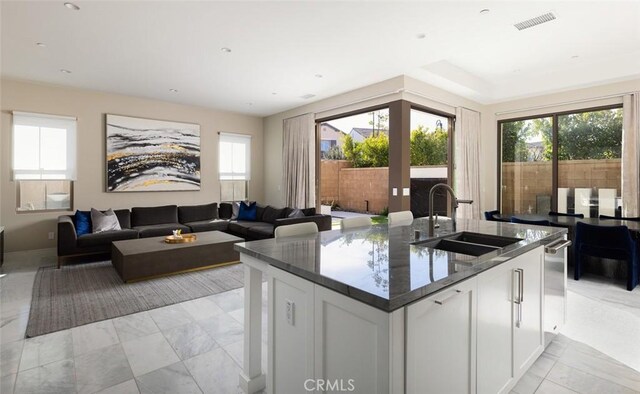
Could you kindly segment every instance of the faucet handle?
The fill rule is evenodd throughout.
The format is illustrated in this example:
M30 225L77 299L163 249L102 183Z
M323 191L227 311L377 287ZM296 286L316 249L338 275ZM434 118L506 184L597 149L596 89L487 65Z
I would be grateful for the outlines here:
M467 199L456 199L457 203L470 204L474 203L473 202L473 200Z

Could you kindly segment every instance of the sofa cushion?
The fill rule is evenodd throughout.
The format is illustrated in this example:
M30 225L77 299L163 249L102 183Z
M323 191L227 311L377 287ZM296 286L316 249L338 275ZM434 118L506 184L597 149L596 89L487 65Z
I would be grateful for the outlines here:
M131 214L129 209L117 209L119 210L114 210L115 213L118 218L119 223L122 229L130 229L131 227Z
M215 219L211 220L198 221L194 222L183 223L191 228L192 232L217 231L226 231L229 225L229 221L220 219Z
M139 226L132 227L139 232L140 238L154 237L156 236L171 235L174 230L181 229L183 233L188 233L192 230L187 226L182 224L176 223L168 223L164 224L160 224Z
M138 238L138 231L130 229L124 229L122 230L112 230L96 233L87 234L79 236L77 242L78 246L83 247L89 247L103 245L107 245L114 241L130 239L134 239Z
M316 215L316 208L314 207L310 208L306 208L302 210L305 216L312 216Z
M238 234L242 236L248 236L248 231L252 226L257 226L263 222L245 221L230 221L227 229L233 233Z
M262 221L268 223L275 224L275 220L284 217L285 210L284 208L280 209L275 208L270 206L266 206L262 217Z
M254 226L249 227L247 233L248 237L252 239L267 239L273 237L274 229L274 225L264 222L259 222Z
M113 230L121 230L118 218L112 209L108 209L107 211L103 212L99 211L92 207L91 211L92 233L98 233Z
M239 206L239 210L237 220L252 221L256 221L257 211L256 201L249 203L242 201Z
M231 220L237 220L239 212L240 202L232 202L231 205L232 209L232 213Z
M289 218L297 218L304 217L306 216L302 210L300 209L294 209L286 216Z
M90 211L83 211L77 210L74 216L74 223L76 231L77 236L88 234L92 233L92 227Z
M258 204L256 204L256 221L262 221L264 212L266 207L266 206Z
M146 207L136 207L132 208L131 213L132 225L133 227L146 226L158 224L165 224L178 223L177 205L166 205L168 206Z
M221 219L231 219L232 215L232 204L227 202L223 202L221 203L220 203L218 212L220 220Z
M190 222L208 221L211 220L218 219L218 208L217 203L213 203L209 204L198 205L188 206L178 206L178 214L179 222L184 224Z

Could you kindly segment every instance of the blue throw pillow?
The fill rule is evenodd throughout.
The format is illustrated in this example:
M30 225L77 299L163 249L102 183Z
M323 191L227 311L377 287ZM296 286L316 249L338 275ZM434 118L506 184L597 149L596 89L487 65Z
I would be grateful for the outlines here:
M257 206L255 201L249 204L243 201L240 205L237 220L255 221L257 216Z
M79 236L92 233L92 228L91 215L90 211L83 211L77 210L74 217L75 225L77 236Z

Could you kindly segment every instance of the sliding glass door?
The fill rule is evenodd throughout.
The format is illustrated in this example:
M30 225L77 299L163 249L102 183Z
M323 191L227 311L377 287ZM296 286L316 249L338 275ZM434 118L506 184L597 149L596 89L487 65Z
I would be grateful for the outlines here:
M505 213L534 213L545 214L551 210L566 213L577 213L589 217L596 217L601 214L614 216L623 203L621 196L622 107L606 107L585 110L553 114L535 118L499 121L499 132L501 161L499 167L500 188L499 193L501 211Z
M552 124L553 120L550 116L541 118L507 121L500 123L501 140L501 186L500 190L501 198L501 212L512 213L546 213L550 210L553 191L552 172Z

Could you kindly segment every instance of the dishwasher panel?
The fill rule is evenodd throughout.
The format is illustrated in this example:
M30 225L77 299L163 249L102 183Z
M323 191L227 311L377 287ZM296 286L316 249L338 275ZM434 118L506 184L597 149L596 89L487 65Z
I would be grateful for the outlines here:
M553 340L565 323L566 317L566 299L567 277L567 247L571 245L571 241L566 240L566 236L551 243L545 247L544 286L544 316L545 348Z

